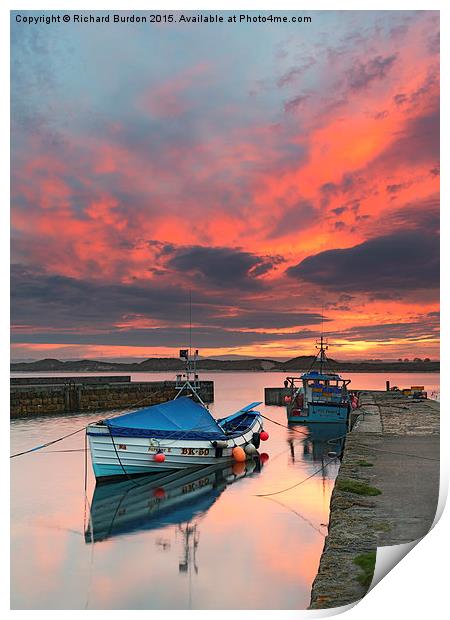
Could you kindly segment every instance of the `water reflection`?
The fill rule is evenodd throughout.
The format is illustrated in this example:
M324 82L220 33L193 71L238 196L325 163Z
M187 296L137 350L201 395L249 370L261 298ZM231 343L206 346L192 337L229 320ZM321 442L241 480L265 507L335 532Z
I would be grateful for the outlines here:
M290 454L291 464L300 461L304 462L306 461L322 463L329 461L329 452L333 456L341 457L343 451L347 429L346 424L336 423L319 424L290 424L291 431L288 436L287 440L290 448ZM324 475L326 475L326 468L324 468ZM305 436L301 439L300 434Z
M140 531L160 529L169 526L177 526L177 532L183 534L185 552L184 557L179 566L180 572L185 572L189 557L194 557L199 537L198 522L217 500L227 486L244 477L261 471L262 463L258 457L246 462L195 468L163 474L158 473L139 478L123 480L97 485L93 494L89 521L85 529L85 543L96 543L117 536ZM170 540L158 538L156 544L163 550L170 549ZM193 553L189 552L192 545Z

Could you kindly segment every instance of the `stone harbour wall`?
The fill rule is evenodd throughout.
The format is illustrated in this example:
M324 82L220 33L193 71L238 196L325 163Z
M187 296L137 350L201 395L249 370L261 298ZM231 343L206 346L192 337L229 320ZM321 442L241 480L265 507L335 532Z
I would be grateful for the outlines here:
M318 572L313 584L310 609L334 608L352 603L362 598L371 586L377 547L408 543L423 537L430 529L435 516L439 492L439 403L431 400L410 399L396 392L361 392L360 407L354 414L359 414L351 431L347 436L342 460L331 498L328 530Z
M73 413L95 411L105 411L154 405L172 399L178 391L174 382L166 381L164 382L137 382L106 384L99 383L91 384L69 382L65 384L31 385L10 386L10 418L19 418L39 415ZM199 393L204 402L211 403L214 399L214 386L212 381L201 381Z

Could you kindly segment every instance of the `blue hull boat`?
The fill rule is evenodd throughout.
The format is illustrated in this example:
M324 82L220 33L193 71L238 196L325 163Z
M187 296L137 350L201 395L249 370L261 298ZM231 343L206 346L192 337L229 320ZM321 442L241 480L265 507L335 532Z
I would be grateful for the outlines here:
M329 423L335 424L340 422L347 423L349 412L349 404L337 404L332 405L325 403L311 402L308 407L302 410L296 409L291 409L288 412L288 422L297 423L313 422L320 423Z
M339 374L325 370L328 363L325 351L328 347L322 336L319 345L319 351L313 363L319 361L319 370L310 370L299 377L287 377L285 381L285 387L290 389L290 393L285 396L285 400L288 422L295 423L334 423L342 423L347 424L354 401L347 388L351 380L342 378Z

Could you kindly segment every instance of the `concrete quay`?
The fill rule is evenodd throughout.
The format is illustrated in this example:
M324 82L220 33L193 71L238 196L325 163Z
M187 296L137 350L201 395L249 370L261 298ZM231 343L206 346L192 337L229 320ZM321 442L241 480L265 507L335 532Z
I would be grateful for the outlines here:
M435 516L439 493L439 403L431 400L413 400L395 392L361 392L356 421L347 437L342 461L331 499L329 525L318 573L312 587L310 609L332 608L349 604L362 598L370 587L377 547L411 542L424 536L430 529Z

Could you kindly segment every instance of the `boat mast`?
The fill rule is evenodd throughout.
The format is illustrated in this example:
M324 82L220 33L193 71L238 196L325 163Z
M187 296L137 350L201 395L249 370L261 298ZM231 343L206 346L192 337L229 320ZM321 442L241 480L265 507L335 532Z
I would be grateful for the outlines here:
M321 330L320 347L316 346L316 348L319 348L319 354L320 374L323 374L323 368L327 361L325 352L328 348L328 343L326 340L324 341L323 333L324 327L324 308L322 304L321 323ZM316 340L316 345L319 344Z
M326 351L328 348L328 344L326 340L325 341L322 333L320 340L320 343L316 342L317 347L316 345L316 348L320 350L318 354L319 358L320 372L322 375L324 366L326 364L327 360L326 355Z
M189 348L180 350L179 355L180 359L185 360L185 370L184 374L177 374L176 379L176 387L178 391L174 399L176 399L185 391L191 392L203 406L207 408L198 392L200 385L199 377L197 371L197 361L199 352L197 348L192 354L192 294L190 289L189 291Z

